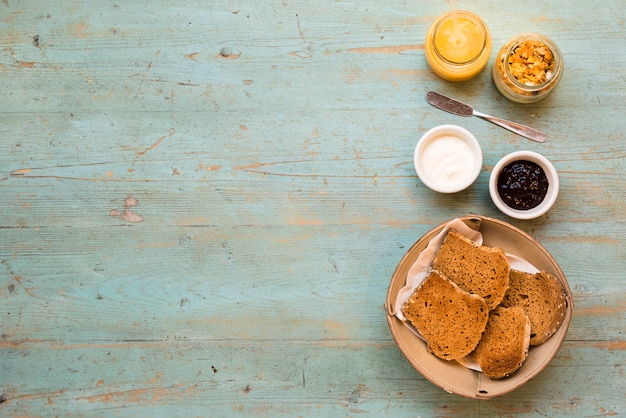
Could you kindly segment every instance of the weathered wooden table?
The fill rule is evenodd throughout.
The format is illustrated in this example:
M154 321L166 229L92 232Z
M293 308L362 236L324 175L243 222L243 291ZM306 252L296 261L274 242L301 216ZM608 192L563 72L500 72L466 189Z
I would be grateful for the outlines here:
M489 68L471 81L453 85L434 76L424 60L423 41L428 24L451 6L444 1L139 1L102 2L3 0L0 4L0 316L0 416L420 416L612 416L626 413L626 281L625 84L624 2L467 1L457 6L481 14L491 29L495 49L520 32L537 31L556 39L565 58L565 75L555 92L536 105L517 105L501 97L493 85ZM421 235L441 222L470 212L503 219L533 235L552 253L566 274L574 295L575 311L566 341L550 366L521 389L486 403L448 394L424 379L404 358L390 334L383 305L390 278L400 258ZM500 214L488 197L487 182L491 166L506 153L521 149L536 150L550 158L560 172L561 193L553 210L534 221L517 221ZM461 124L480 138L485 158L482 172L474 186L456 195L441 195L427 189L416 176L411 160L415 144L423 131L442 123ZM549 133L546 144L533 143L477 118L460 118L435 109L423 100L430 89L457 97L482 111L537 127Z

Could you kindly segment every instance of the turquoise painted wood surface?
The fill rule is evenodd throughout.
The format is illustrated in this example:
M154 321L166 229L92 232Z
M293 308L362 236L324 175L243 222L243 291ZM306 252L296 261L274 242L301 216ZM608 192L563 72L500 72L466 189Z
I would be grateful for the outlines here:
M458 1L458 7L478 12L491 28L495 49L520 32L539 31L557 40L567 67L558 89L539 104L521 106L500 97L487 69L472 81L453 85L434 76L424 60L423 38L430 21L451 7L446 1L143 1L113 2L4 0L0 4L0 374L0 416L264 416L268 417L323 416L453 417L472 416L616 416L626 413L625 158L624 128L626 48L623 43L626 12L622 1ZM576 308L566 341L551 365L523 388L487 403L447 394L427 381L403 358L388 329L383 306L390 277L403 254L425 232L440 222L470 212L504 219L536 237L556 258L570 281ZM520 149L538 150L552 160L561 175L561 194L553 210L535 221L515 221L499 213L488 197L489 170L502 155ZM412 166L412 151L421 132L443 122L466 126L480 139L485 157L483 170L472 188L452 196L433 193L418 180ZM546 130L549 137L545 145L531 142L477 118L458 118L425 104L424 93L432 89L457 97L482 111Z

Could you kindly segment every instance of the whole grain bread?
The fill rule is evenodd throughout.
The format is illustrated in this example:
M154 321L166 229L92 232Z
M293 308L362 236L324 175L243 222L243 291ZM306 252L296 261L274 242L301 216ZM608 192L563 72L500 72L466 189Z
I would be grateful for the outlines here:
M468 293L446 278L438 271L431 270L426 278L402 307L403 314L415 327L427 342L429 351L441 359L452 360L463 358L473 351L479 342L488 320L489 312L486 303L482 297Z
M521 367L528 354L531 327L529 319L522 308L518 307L505 308L500 306L490 312L487 326L480 342L470 357L475 359L486 376L493 379L501 379L509 376Z
M508 287L509 280L510 264L503 250L497 247L480 246L456 231L451 229L447 234L433 261L433 269L437 270L464 290L470 293L476 294L484 298L490 310L494 309L501 301Z
M531 332L530 345L539 345L548 340L560 327L565 317L567 305L566 294L560 281L552 275L544 271L532 274L512 269L510 273L509 287L500 305L506 307L518 306L523 308L530 320L531 326Z

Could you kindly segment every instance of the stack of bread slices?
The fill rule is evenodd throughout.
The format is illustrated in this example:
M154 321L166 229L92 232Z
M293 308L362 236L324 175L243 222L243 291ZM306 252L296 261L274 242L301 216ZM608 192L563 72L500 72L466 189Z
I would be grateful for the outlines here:
M505 254L500 248L478 245L451 228L433 260L428 275L402 307L403 314L426 340L430 352L443 360L457 360L469 357L477 363L485 375L493 379L500 379L509 376L520 368L527 357L530 346L541 344L546 341L557 331L564 319L567 305L565 292L560 280L544 271L532 274L512 269Z

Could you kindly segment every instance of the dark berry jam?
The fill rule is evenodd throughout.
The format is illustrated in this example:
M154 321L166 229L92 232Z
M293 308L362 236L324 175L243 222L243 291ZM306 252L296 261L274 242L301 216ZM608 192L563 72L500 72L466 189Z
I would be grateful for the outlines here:
M514 209L521 210L528 210L537 207L544 199L547 193L549 185L548 179L543 169L537 164L533 162L524 160L519 160L506 165L502 170L498 177L497 184L497 190L499 195L506 205Z

